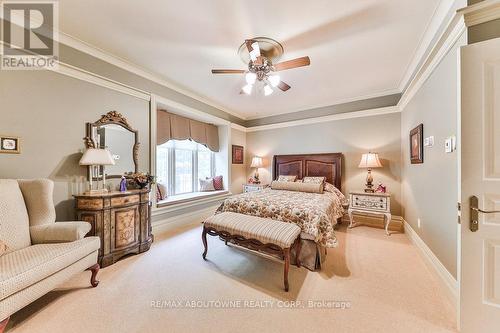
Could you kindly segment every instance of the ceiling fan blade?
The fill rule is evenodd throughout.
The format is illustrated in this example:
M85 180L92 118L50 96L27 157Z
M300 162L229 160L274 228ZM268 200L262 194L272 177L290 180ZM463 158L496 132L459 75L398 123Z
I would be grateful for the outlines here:
M280 81L277 87L283 91L286 91L290 89L291 87L289 85L282 81Z
M299 67L306 66L310 65L310 58L307 56L299 58L298 58L282 62L274 65L274 71L280 71Z
M212 74L242 74L246 72L245 70L226 69L212 69Z

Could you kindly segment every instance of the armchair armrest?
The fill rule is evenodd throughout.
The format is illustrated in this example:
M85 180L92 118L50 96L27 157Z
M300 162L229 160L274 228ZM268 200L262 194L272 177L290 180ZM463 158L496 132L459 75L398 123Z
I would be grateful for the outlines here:
M75 241L83 238L91 229L90 223L86 222L61 222L35 226L30 227L30 232L32 244L58 243Z

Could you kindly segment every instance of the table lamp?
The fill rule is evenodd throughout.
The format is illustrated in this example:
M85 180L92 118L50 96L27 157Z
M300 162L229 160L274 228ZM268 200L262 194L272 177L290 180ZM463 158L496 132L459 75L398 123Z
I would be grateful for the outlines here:
M259 157L256 156L252 158L251 167L252 168L256 168L256 170L254 176L254 183L256 184L260 184L258 169L259 168L263 166L262 159L263 158Z
M368 193L373 193L375 192L373 188L373 178L371 173L371 169L373 168L377 168L382 167L382 165L378 157L378 154L369 152L362 155L361 160L358 167L361 168L367 168L368 170L367 176L366 179L366 187L364 191Z
M90 193L105 193L108 191L106 187L106 182L104 166L107 165L114 165L115 162L110 152L106 149L88 148L83 155L79 162L80 165L90 166ZM101 190L97 189L93 189L93 180L96 166L103 166L102 174L102 178L103 184ZM97 179L99 176L99 172L97 172Z

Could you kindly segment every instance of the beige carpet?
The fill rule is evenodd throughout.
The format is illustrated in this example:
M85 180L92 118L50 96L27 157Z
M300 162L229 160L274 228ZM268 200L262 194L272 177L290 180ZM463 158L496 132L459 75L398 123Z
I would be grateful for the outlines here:
M403 234L384 235L383 230L361 226L347 231L343 225L337 233L341 247L329 251L326 268L320 273L292 267L290 274L290 293L285 293L282 288L282 264L252 255L227 246L215 237L209 237L208 263L202 260L201 227L191 226L158 236L151 250L141 255L129 257L101 271L99 275L101 283L96 289L89 288L89 272L83 272L56 290L11 317L10 332L224 332L444 332L455 331L455 315L452 307L445 297L436 279L431 273L416 249ZM324 303L325 307L345 304L346 308L309 308L307 301L334 301L346 303ZM216 308L188 308L191 300L204 300L203 306L212 306ZM233 301L231 306L247 308L222 308L216 301ZM168 301L181 301L183 308L168 306ZM153 301L159 301L156 308L151 306Z

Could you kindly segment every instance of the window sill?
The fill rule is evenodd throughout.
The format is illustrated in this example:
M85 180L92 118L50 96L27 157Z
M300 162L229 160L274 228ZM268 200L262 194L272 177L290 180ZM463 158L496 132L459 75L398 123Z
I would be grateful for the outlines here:
M227 190L219 190L221 191L199 192L191 193L173 196L170 197L157 203L157 207L154 210L152 215L155 215L190 207L199 204L212 202L224 199L230 196L232 194Z

